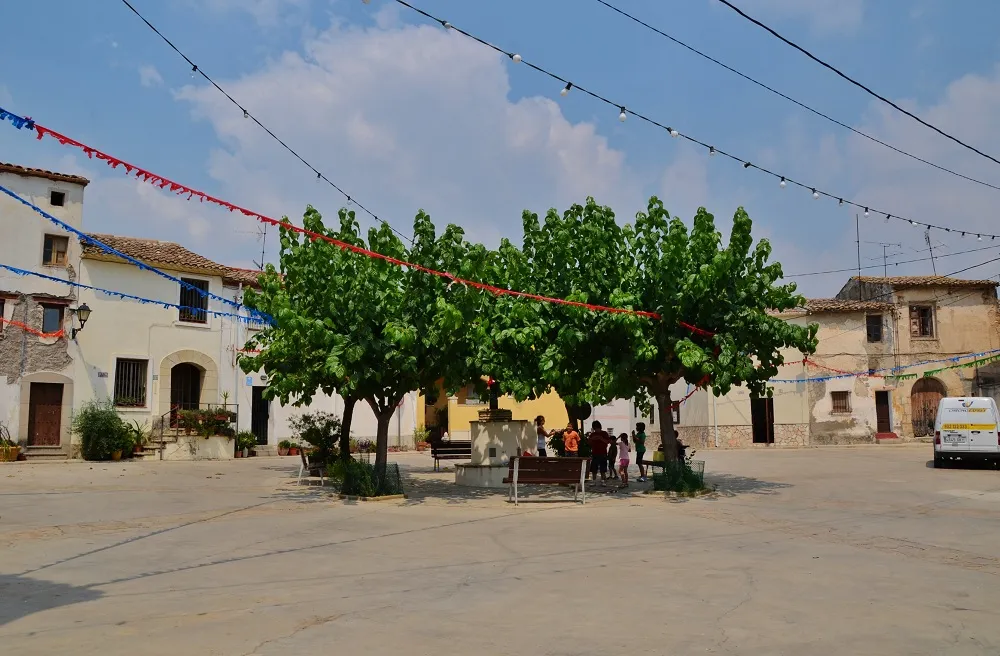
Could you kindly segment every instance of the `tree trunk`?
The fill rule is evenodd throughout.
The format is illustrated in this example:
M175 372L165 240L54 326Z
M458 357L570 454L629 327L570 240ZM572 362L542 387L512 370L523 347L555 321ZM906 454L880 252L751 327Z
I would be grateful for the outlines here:
M674 430L671 395L668 387L664 392L656 395L657 408L658 412L661 430L661 443L663 446L664 457L666 461L672 462L677 460L677 440L674 434Z
M377 476L384 477L387 463L388 441L389 426L393 415L396 409L396 403L387 398L384 405L378 403L375 399L369 398L368 402L376 416L377 420L376 454L375 467Z
M342 421L342 426L339 441L340 457L342 461L346 462L351 458L350 445L350 432L355 405L358 399L354 397L344 397L345 406Z

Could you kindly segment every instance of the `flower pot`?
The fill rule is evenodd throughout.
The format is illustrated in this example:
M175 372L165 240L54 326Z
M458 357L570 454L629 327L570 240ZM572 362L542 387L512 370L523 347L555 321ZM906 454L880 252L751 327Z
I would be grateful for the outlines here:
M278 450L279 456L287 456L289 453L289 449L283 448L279 448Z
M143 445L138 445L138 444L134 446L133 452L136 454L140 454L142 453L144 448Z
M237 450L236 452L235 450L234 457L237 458L241 458L243 457L243 453L242 450Z
M120 461L122 456L122 452L121 450L117 450L112 452L111 456L111 460L114 461Z
M256 457L257 453L255 449L250 449L249 452L249 457Z
M289 455L295 456L299 454L299 449L295 447L293 447L289 449Z
M8 447L0 447L0 462L13 462L22 459L22 454L20 454L20 446L10 446Z
M243 456L245 458L249 457L249 449L246 449L246 448L242 450Z

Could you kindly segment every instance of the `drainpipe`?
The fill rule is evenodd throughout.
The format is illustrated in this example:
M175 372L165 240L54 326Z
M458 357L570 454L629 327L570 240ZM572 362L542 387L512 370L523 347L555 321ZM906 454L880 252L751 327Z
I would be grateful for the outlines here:
M717 407L716 396L713 390L712 395L712 411L713 417L714 439L714 445L717 449L719 446L719 437L717 417Z

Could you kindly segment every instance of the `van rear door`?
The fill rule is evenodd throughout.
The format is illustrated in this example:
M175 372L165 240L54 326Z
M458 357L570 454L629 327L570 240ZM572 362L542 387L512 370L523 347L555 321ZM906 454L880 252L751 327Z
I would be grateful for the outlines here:
M987 452L998 452L997 418L995 401L991 398L976 398L965 400L972 403L967 409L970 419L970 451Z
M936 424L940 433L940 443L939 450L943 453L958 453L970 450L971 438L971 425L970 414L966 412L964 404L969 402L969 399L949 398L945 397L940 402Z

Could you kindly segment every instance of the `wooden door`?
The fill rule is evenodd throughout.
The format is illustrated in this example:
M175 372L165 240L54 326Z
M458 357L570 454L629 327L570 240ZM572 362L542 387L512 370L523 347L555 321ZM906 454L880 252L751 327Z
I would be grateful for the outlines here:
M888 433L892 432L891 428L890 413L890 399L888 391L876 391L875 396L876 401L877 433Z
M28 446L60 446L63 384L53 383L31 383L29 391Z
M940 399L946 396L946 390L943 384L935 378L921 378L913 386L911 393L911 402L912 424L915 437L928 436L933 434L937 410Z

